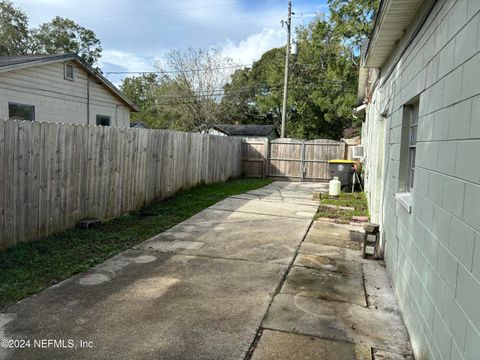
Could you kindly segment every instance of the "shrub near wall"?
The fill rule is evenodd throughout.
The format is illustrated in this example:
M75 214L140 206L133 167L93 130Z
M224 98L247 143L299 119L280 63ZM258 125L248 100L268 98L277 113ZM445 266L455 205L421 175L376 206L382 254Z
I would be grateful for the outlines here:
M73 125L6 120L0 122L0 249L9 247L17 243L39 239L75 226L79 220L86 218L97 218L104 219L127 213L157 199L163 199L181 190L203 183L221 182L242 175L242 139L209 135L155 130Z

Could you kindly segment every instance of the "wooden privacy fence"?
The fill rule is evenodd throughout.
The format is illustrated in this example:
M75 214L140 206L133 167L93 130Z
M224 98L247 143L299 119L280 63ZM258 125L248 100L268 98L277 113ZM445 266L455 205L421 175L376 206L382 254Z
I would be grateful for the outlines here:
M243 139L243 175L249 177L259 177L276 179L304 181L324 181L330 179L328 169L328 160L344 158L345 150L345 143L343 142L325 139L306 141L283 138L270 141L262 138Z
M162 199L178 191L203 183L219 182L242 175L242 139L207 135L142 129L135 129L2 120L0 124L0 248L5 248L20 242L38 239L75 226L79 220L86 218L110 218L136 209L156 199Z
M268 170L267 165L268 165L266 159L268 158L269 140L266 138L244 138L243 141L242 160L243 164L243 174L245 177L260 178L266 178L267 170Z

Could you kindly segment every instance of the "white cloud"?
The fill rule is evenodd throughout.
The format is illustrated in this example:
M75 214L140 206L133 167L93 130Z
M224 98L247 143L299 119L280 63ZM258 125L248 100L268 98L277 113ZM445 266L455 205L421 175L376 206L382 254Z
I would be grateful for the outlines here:
M102 69L109 65L113 65L122 69L121 71L153 71L153 64L152 59L144 58L134 54L117 50L105 50L102 52L102 56L99 61L99 65Z
M242 64L250 64L260 58L263 53L273 48L283 46L286 41L286 30L281 28L277 29L269 28L265 28L262 32L251 35L246 38L238 42L227 40L224 44L219 46L222 50L222 54L233 59L233 60Z

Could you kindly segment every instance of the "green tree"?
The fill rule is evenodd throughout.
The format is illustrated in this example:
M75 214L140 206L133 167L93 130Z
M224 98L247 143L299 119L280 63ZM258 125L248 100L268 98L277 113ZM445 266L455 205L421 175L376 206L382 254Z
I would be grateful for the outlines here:
M289 97L289 106L295 108L296 112L290 116L290 120L287 124L288 133L292 136L309 139L319 137L339 139L345 127L350 125L354 119L352 115L352 109L355 104L356 83L358 74L357 67L352 60L350 51L344 45L341 37L337 36L332 25L320 17L305 27L298 27L297 32L297 41L301 50L296 61L292 64Z
M25 54L29 52L30 36L28 26L28 18L25 13L19 9L14 7L10 1L0 1L0 56L7 56L12 55Z
M139 76L127 77L123 79L120 89L140 108L140 112L131 114L131 121L139 121L145 123L149 128L164 129L168 129L173 127L174 121L173 116L164 105L161 99L168 95L169 89L166 84L162 84L157 74L153 73L147 73Z
M93 31L83 27L69 19L63 18L57 16L49 22L43 23L37 28L29 29L28 18L26 14L19 8L14 7L10 1L6 0L0 0L0 56L6 56L30 54L53 54L76 53L80 55L88 64L93 65L100 58L102 50L99 40Z
M319 16L307 26L301 26L296 29L296 37L300 52L297 58L291 62L289 82L287 136L309 139L322 137L336 139L341 138L344 128L356 124L357 119L353 117L352 110L355 105L358 75L359 45L371 32L374 13L378 6L379 0L329 0L330 17ZM284 64L284 48L268 50L250 69L239 70L232 76L231 81L225 88L225 99L242 123L254 123L260 121L274 124L279 127L281 116L281 107L283 88Z
M251 100L254 96L255 89L252 85L251 79L250 69L238 69L231 76L231 81L224 86L224 94L221 100L222 105L225 110L221 123L232 123L236 122L243 123L254 123L262 120L259 120L260 114L258 107Z
M297 28L296 36L300 51L297 59L291 63L289 84L287 134L291 137L310 139L323 137L337 139L341 137L343 128L353 121L352 112L355 99L355 88L357 69L340 37L336 36L331 24L320 17L307 26ZM248 111L246 115L256 111L260 114L254 118L247 116L239 117L243 123L269 123L280 127L283 90L284 60L285 48L278 48L267 51L251 68L237 71L232 77L231 81L225 88L225 98L232 104L237 100L237 112Z
M231 118L231 122L236 121L243 123L274 124L279 128L281 121L281 111L283 87L284 61L285 48L274 48L264 53L260 59L253 64L251 68L247 68L238 70L231 76L231 80L224 88L224 94L222 101Z
M355 46L359 46L362 40L369 36L373 28L373 21L375 13L378 8L380 0L328 0L330 16L330 20L336 33L343 38L351 43Z
M155 101L155 94L159 85L157 74L143 74L139 76L127 77L123 79L120 88L125 95L130 99L139 107L141 111L137 113L132 113L132 121L140 121L152 127L152 122L156 121L158 110Z
M83 27L71 20L57 16L52 21L41 24L38 28L32 30L31 41L31 52L38 54L77 53L88 64L92 65L100 58L102 50L99 40L93 31Z

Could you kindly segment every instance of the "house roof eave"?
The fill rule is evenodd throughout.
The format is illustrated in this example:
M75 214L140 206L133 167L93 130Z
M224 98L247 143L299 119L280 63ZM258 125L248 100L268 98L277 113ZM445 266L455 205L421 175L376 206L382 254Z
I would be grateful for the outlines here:
M390 56L399 41L404 35L410 23L415 16L418 9L425 0L382 0L377 14L375 18L374 26L369 44L365 55L364 66L368 68L380 68ZM395 23L395 27L390 25Z

